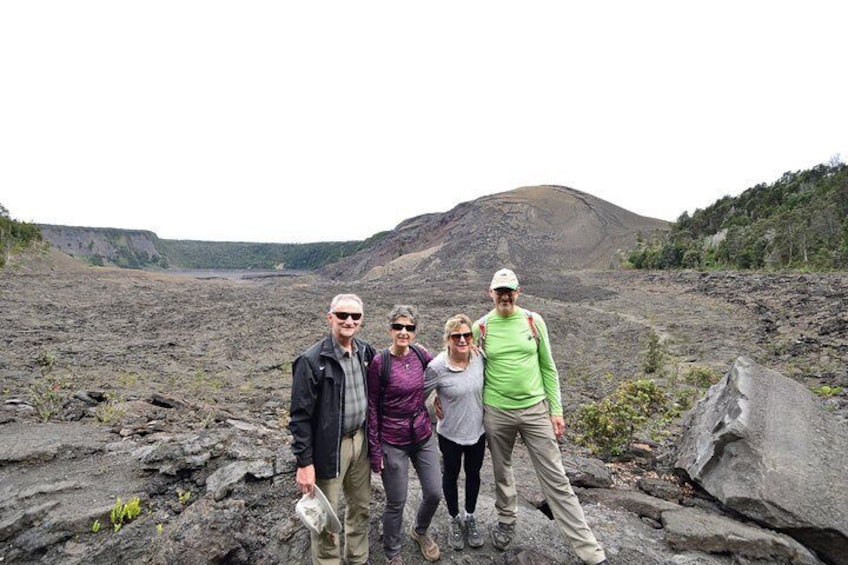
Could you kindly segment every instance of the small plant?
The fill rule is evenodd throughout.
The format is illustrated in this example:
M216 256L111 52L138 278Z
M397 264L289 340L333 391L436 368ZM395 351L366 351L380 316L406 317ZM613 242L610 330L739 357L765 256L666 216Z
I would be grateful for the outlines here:
M136 497L123 504L119 496L110 513L110 519L116 533L123 527L124 523L135 519L141 512L140 497Z
M707 388L715 384L721 379L721 375L716 371L711 368L702 366L692 365L685 370L684 381L688 384L702 388Z
M646 356L642 366L643 370L646 374L661 373L666 355L659 334L652 329L648 337L648 342Z
M107 394L107 401L97 406L95 410L95 416L98 421L107 424L113 423L119 421L126 413L126 408L123 400L116 400Z
M91 528L91 532L95 534L99 532L101 528L101 524L99 520L96 519L93 524Z
M39 381L33 382L29 387L31 403L40 419L45 422L55 415L59 414L64 404L65 399L62 393L62 383L54 379L43 378Z
M119 384L125 387L133 387L138 384L139 378L138 374L122 371L117 375L116 379Z
M843 387L836 386L832 387L828 385L823 385L812 390L814 393L824 398L830 398L839 394L843 391Z
M698 388L685 387L680 389L675 393L676 399L676 403L672 408L669 415L675 417L690 409L694 404L700 393Z
M156 523L156 531L158 535L161 535L163 533L164 527L162 523L158 523L157 525Z
M177 494L179 502L183 505L187 504L192 494L191 490L187 491L183 491L182 489L177 489Z
M42 351L37 358L36 361L39 367L42 376L45 376L50 373L53 369L57 360L56 354L46 351Z

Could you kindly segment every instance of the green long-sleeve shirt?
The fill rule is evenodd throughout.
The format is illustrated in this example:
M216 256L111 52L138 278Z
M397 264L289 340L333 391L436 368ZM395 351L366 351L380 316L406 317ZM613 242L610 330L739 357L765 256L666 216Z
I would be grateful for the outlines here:
M547 398L552 415L562 415L562 404L558 373L551 352L546 324L540 315L516 307L514 314L507 317L499 316L494 309L485 318L485 345L486 365L483 404L502 409L516 409L527 408ZM532 315L538 337L538 348L527 315ZM472 327L475 339L479 340L480 330L479 319Z

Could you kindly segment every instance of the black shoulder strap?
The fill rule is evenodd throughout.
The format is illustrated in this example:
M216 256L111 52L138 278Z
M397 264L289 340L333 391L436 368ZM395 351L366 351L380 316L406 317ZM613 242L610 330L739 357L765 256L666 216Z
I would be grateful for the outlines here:
M419 360L422 366L422 369L426 369L429 364L424 355L423 350L419 347L413 344L410 345L411 350L415 353Z
M391 369L391 355L388 348L385 348L380 351L381 365L379 397L377 409L377 431L379 440L381 441L381 436L383 413L384 407L385 389L388 383Z
M385 348L380 351L381 361L381 380L380 378L381 396L383 390L388 384L391 368L391 355L389 349Z

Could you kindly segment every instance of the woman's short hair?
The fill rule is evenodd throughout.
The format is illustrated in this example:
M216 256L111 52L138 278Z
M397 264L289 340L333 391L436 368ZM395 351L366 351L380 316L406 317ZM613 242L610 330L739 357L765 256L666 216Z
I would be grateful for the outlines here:
M399 318L404 317L408 318L412 324L417 324L417 319L418 317L416 307L409 305L395 305L390 312L387 317L390 324L394 322Z

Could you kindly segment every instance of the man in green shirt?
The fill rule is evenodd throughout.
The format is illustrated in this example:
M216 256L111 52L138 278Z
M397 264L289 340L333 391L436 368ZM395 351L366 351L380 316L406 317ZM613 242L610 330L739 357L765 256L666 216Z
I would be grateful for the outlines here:
M557 441L564 432L559 376L551 353L546 324L540 315L515 305L521 290L515 272L502 268L493 277L489 291L495 308L474 324L472 330L486 357L485 382L483 390L484 426L490 449L496 486L496 509L500 520L492 529L493 544L498 550L505 551L514 536L517 517L517 497L511 459L516 438L520 433L532 461L544 495L559 528L581 559L588 565L606 564L605 554L585 520L583 511L566 475Z

